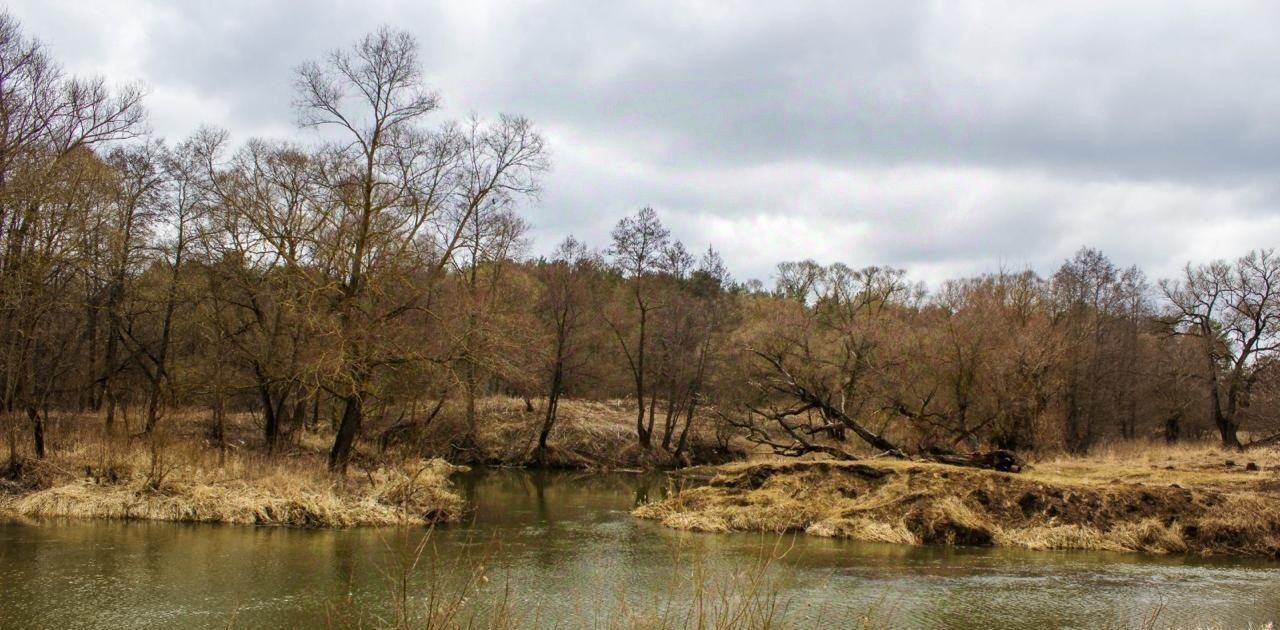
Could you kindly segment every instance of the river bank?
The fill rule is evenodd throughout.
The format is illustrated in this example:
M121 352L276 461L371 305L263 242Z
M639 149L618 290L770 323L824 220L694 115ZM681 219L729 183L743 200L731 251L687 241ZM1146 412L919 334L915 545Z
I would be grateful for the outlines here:
M1084 457L1065 457L1035 462L1019 475L926 463L876 459L851 462L760 460L687 468L676 476L702 480L672 496L637 507L633 515L676 529L709 532L802 532L816 536L913 545L933 544L1280 557L1280 451L1229 452L1206 446L1178 446L1128 443ZM447 440L454 430L447 414L418 435L412 449L393 444L385 451L366 441L347 476L333 476L325 469L326 433L300 430L273 455L256 448L252 419L241 417L230 423L226 450L214 449L199 417L171 417L168 431L151 438L105 433L95 418L69 419L51 424L52 448L45 459L21 458L21 467L0 473L0 522L32 518L63 517L294 526L311 528L452 523L468 518L474 506L449 477L461 468L439 457L477 455L481 466L570 468L588 471L667 468L676 464L665 451L636 449L629 411L623 402L566 402L544 462L534 456L535 425L519 399L483 400L484 430L477 438L477 453L459 453ZM705 461L749 455L722 449L711 432L698 432L693 452Z
M218 453L195 443L166 444L153 449L145 440L115 437L75 441L41 459L22 459L0 475L0 523L28 518L74 518L266 525L319 528L376 525L419 525L458 521L464 514L465 502L452 488L448 476L461 469L441 460L408 460L338 477L327 473L320 452L275 458L252 452Z
M815 536L916 545L938 544L1159 553L1225 554L1280 558L1280 454L1274 451L1251 453L1249 462L1215 449L1133 446L1126 452L1043 462L1017 474L925 463L882 459L851 462L776 460L730 464L689 473L711 478L708 484L638 508L632 514L677 529L705 532L755 531L800 532Z

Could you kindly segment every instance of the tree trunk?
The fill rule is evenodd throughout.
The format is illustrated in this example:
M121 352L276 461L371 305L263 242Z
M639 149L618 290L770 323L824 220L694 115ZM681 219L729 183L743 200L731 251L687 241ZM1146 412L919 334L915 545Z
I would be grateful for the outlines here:
M673 455L678 463L688 446L688 438L694 420L698 397L696 393L691 395L686 410L686 415L685 422L678 439L676 448Z
M1237 449L1241 446L1237 436L1237 428L1232 418L1223 412L1221 394L1219 388L1218 367L1214 358L1212 345L1214 337L1206 335L1203 342L1207 345L1205 356L1208 364L1208 391L1210 399L1212 419L1219 432L1223 447Z
M106 305L107 313L107 324L108 328L105 343L103 369L99 382L101 390L100 395L107 403L106 427L109 434L112 430L115 418L115 395L112 382L118 370L120 337L122 325L119 310L120 295L122 290L123 277L117 277L109 290L108 301Z
M106 401L106 413L105 428L107 433L112 434L114 427L114 423L117 401L114 393L108 386L104 393Z
M219 459L219 466L225 464L226 445L225 428L225 411L224 398L219 385L219 390L215 393L212 408L214 439L218 447Z
M296 392L296 400L293 412L290 417L290 421L287 425L287 431L290 436L299 428L305 425L307 408L307 397L301 389Z
M466 377L464 385L464 411L466 427L460 445L461 449L475 452L471 455L476 461L480 461L476 394L476 381L473 364L468 361L466 371Z
M161 379L164 377L158 377L152 381L151 390L148 397L147 413L144 428L144 432L149 434L154 431L159 418L159 410L161 391Z
M671 443L674 433L677 411L675 400L674 391L672 391L667 405L662 442L662 446L663 450L670 451Z
M649 449L651 444L650 434L645 429L644 419L645 417L645 408L644 399L642 394L637 394L637 415L636 426L639 446L644 449Z
M657 394L657 389L656 387L651 390L649 399L648 418L646 429L646 433L651 439L654 432Z
M260 382L258 387L264 416L263 429L264 444L269 454L274 454L277 445L279 432L279 424L275 409L268 386Z
M926 460L956 466L980 468L1006 472L1020 472L1025 464L1013 452L1001 449L985 452L962 454L935 448L922 453L922 458Z
M554 370L548 397L547 407L539 434L536 459L539 464L546 464L545 457L549 435L557 418L558 401L561 394L562 380L562 366L558 363Z
M1174 444L1181 438L1181 423L1183 415L1180 411L1172 414L1166 419L1165 424L1164 436L1167 444Z
M27 406L26 411L32 425L33 445L35 454L37 458L44 458L46 453L45 442L45 429L43 419L34 406Z
M359 431L362 420L362 397L358 393L344 398L344 411L332 449L329 456L328 465L329 471L344 475L350 460L356 437Z
M647 311L637 292L636 299L640 309L639 328L636 365L634 366L635 374L637 413L637 431L638 441L641 448L647 450L651 447L651 424L648 430L645 426L645 388L644 383L646 328Z
M1219 415L1216 420L1217 427L1220 433L1222 443L1225 448L1240 449L1242 445L1238 438L1238 426L1233 422Z

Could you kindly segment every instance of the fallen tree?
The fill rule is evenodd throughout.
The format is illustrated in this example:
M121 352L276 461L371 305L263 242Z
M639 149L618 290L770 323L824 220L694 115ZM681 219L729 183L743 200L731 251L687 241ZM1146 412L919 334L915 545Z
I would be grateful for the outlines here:
M1025 464L1013 451L998 449L982 452L973 452L965 454L949 451L935 447L928 450L920 456L926 460L944 464L994 470L1004 472L1020 472Z
M995 470L1003 472L1020 472L1024 464L1012 451L1001 449L977 452L961 453L935 447L923 448L911 454L879 432L873 430L854 418L845 407L856 389L858 374L853 372L843 376L840 385L834 388L799 377L788 367L785 354L751 349L752 354L763 361L765 368L752 383L755 399L744 404L740 414L720 414L723 420L743 431L747 440L770 449L777 455L796 457L814 453L824 454L838 460L847 461L861 459L856 455L830 442L849 431L884 456L900 459L915 459L957 466Z
M1270 436L1244 444L1241 448L1245 450L1280 445L1280 433L1277 433Z

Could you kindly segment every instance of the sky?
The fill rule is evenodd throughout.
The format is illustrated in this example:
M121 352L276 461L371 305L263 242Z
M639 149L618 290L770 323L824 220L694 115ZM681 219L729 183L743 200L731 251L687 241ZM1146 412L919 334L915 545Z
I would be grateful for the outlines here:
M715 2L518 0L313 2L275 1L19 0L7 7L72 73L145 85L153 132L177 141L204 124L224 127L240 142L251 137L307 137L294 126L291 84L295 68L384 25L414 33L421 43L425 75L444 100L439 120L510 113L529 117L548 140L553 165L539 198L526 205L534 253L548 252L569 233L603 248L616 221L648 204L692 251L716 247L736 277L771 282L776 262L801 259L906 268L912 278L928 282L1004 269L1030 268L1047 275L1082 246L1098 247L1121 266L1137 264L1153 278L1175 276L1186 262L1235 257L1280 240L1280 3L1235 1L1071 2Z

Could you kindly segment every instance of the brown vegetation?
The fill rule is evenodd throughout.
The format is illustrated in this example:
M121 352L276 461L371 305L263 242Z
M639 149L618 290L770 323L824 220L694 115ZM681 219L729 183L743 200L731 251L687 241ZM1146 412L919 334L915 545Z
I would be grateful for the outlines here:
M231 449L223 454L196 435L174 435L160 448L150 442L160 434L143 439L102 437L96 418L79 424L66 420L58 422L59 447L43 459L24 459L21 468L9 468L0 478L0 515L35 518L68 517L322 527L427 524L461 520L465 501L451 490L448 476L456 467L439 460L407 460L398 464L372 465L361 475L338 479L323 472L323 448L300 446L284 457L272 457L250 450Z
M1087 458L1064 458L1041 462L1018 474L889 459L862 462L777 460L730 464L716 469L710 484L637 509L634 514L675 528L699 531L802 531L812 535L904 544L1000 545L1037 549L1082 549L1168 553L1238 554L1280 557L1280 451L1256 451L1247 462L1228 451L1211 448L1166 449L1147 444L1125 452Z

